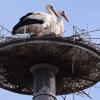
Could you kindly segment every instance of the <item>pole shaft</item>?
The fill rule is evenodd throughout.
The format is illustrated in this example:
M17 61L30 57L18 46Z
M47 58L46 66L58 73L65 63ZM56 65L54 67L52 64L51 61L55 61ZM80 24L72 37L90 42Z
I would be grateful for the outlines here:
M32 67L33 77L33 87L34 93L33 91L34 99L35 100L55 100L56 90L55 74L57 71L57 67L53 65L45 64L38 64Z

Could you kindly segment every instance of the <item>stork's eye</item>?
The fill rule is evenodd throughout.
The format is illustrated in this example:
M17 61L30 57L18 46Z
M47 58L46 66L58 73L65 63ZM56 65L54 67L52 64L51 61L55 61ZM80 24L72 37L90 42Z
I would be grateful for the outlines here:
M63 14L66 12L62 11Z
M53 8L53 6L49 6L52 8Z

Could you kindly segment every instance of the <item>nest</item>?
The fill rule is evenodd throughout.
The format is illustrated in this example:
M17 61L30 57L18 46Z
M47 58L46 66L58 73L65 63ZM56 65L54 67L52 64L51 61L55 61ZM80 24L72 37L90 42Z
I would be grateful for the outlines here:
M32 79L33 76L31 72L30 73L30 69L33 65L43 63L47 63L55 65L59 68L59 72L56 75L56 94L58 95L62 95L80 91L90 87L97 83L100 79L100 68L99 64L100 60L100 52L98 51L90 45L84 44L82 40L73 41L73 40L68 38L64 38L60 37L61 38L33 38L19 39L15 40L13 39L0 44L0 87L10 91L22 94L32 95L34 90L33 89L33 83L34 83Z

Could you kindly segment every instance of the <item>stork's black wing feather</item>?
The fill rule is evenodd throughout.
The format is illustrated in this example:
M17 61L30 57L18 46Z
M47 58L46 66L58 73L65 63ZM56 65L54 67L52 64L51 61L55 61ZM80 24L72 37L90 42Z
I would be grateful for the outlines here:
M21 16L20 21L22 21L28 16L34 14L31 12L29 13L28 13L22 17Z
M19 21L13 28L12 34L15 33L16 30L22 26L24 26L34 24L43 24L45 22L43 20L33 19L26 19L22 21Z

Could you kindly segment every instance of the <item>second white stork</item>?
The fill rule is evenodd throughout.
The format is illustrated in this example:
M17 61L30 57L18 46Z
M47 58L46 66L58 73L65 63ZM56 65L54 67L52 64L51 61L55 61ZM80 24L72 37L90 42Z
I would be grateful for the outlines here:
M54 26L55 22L54 19L55 21L55 14L57 16L56 12L54 11L52 6L51 5L47 5L46 7L49 14L43 12L37 11L33 13L29 13L24 16L21 18L20 19L19 23L14 26L12 33L14 36L14 34L23 33L32 33L44 35L42 34L48 34L48 32L54 32L55 34L55 24Z
M56 35L61 36L62 36L65 30L64 29L64 25L63 16L68 23L68 21L67 16L66 16L64 11L61 11L57 13L58 15L56 25Z

